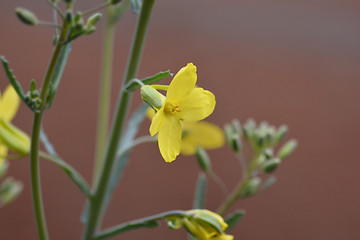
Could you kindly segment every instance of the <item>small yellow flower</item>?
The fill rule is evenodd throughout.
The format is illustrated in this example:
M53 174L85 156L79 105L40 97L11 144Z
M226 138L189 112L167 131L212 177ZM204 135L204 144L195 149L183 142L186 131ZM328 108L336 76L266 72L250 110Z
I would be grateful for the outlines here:
M228 235L223 232L228 226L225 222L221 216L208 210L202 209L197 209L193 210L187 211L190 217L184 218L183 223L185 228L193 235L201 240L233 240L233 235Z
M191 155L195 154L197 147L201 147L205 149L214 149L219 148L223 146L225 141L224 134L222 129L216 125L206 121L190 122L192 121L181 121L182 129L182 135L181 150L181 154L186 155ZM155 113L153 109L149 108L146 113L146 116L150 119L152 119Z
M166 162L172 162L179 155L181 148L181 141L182 131L181 120L194 121L198 121L203 119L210 115L213 111L215 106L215 97L211 92L195 86L197 79L196 68L191 62L187 66L182 68L176 75L170 84L163 105L157 112L153 118L150 128L151 137L158 133L158 141L160 152Z
M28 136L23 132L10 123L19 108L20 100L16 92L10 84L5 90L2 96L0 94L0 167L6 159L3 157L7 155L8 148L18 153L23 154L28 154L30 147L30 140Z

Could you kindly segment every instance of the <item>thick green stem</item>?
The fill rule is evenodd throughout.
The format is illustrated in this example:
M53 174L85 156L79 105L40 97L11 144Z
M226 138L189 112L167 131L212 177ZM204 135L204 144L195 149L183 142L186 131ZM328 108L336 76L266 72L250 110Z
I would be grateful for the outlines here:
M48 239L48 235L46 225L42 201L41 188L40 180L39 165L38 160L39 162L38 154L40 134L40 129L43 113L35 113L35 117L33 127L32 139L31 144L30 166L31 174L31 183L32 189L33 205L36 223L37 224L38 236L40 240L44 240Z
M95 183L102 165L102 162L105 149L109 125L110 107L111 84L112 72L112 67L113 51L115 31L115 24L113 20L113 15L112 6L107 6L106 16L105 33L103 45L102 69L100 89L100 96L98 112L97 142L96 149L96 155L94 169L93 183Z
M169 211L155 215L135 220L118 225L105 230L93 238L93 240L98 240L103 239L131 230L138 228L145 227L149 227L156 226L156 221L167 218L176 217L182 217L187 214L186 213L185 211L177 210L172 210L174 211Z
M94 190L93 198L90 201L89 208L89 212L84 232L83 239L90 240L99 227L101 222L104 199L110 178L121 136L124 124L130 104L131 94L122 88L120 94L113 123L109 142L107 148L102 168ZM122 85L125 86L131 79L136 77L138 70L147 29L154 1L155 0L145 0L142 7L130 55L126 73Z
M43 209L41 189L40 181L39 162L39 146L41 125L45 108L47 104L46 101L50 83L57 63L59 59L61 51L64 46L61 42L65 40L67 36L69 26L65 21L60 39L60 40L55 49L51 60L46 73L42 87L40 96L41 102L41 107L39 113L35 113L33 126L31 140L30 163L32 192L34 212L35 216L38 233L40 240L44 240L48 239L48 233L47 233L45 217Z

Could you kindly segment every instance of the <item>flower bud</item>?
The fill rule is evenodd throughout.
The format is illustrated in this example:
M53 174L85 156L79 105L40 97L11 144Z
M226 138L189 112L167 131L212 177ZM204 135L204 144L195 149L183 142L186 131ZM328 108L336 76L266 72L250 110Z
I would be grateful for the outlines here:
M291 139L282 146L279 151L277 155L278 158L283 159L287 157L293 153L296 148L298 143L297 142L295 139Z
M13 201L19 195L23 188L23 184L21 182L17 181L10 177L9 177L1 184L0 189L0 204L7 204Z
M276 133L276 138L275 136L276 143L280 143L285 137L288 131L288 127L285 125L283 125L279 127Z
M261 179L259 177L255 177L251 179L246 183L246 184L245 188L243 192L243 197L246 197L251 196L257 193L257 191L261 183Z
M208 239L204 237L217 236L223 233L223 231L229 226L225 222L221 216L208 210L202 209L198 209L192 210L187 211L188 217L184 217L184 225L187 230L193 235L201 239Z
M30 140L28 135L21 130L16 127L9 122L5 120L0 118L0 142L10 149L16 153L23 155L25 155L29 154L30 148Z
M28 10L19 7L15 9L16 14L19 19L25 24L30 25L36 25L38 24L38 20L35 14Z
M265 173L270 173L272 172L280 165L281 161L279 158L274 158L272 159L271 159L267 161L263 164L262 168Z
M102 14L100 13L96 13L94 14L88 18L86 27L88 28L92 26L94 26L98 23L102 16Z
M244 137L247 141L251 141L253 137L255 128L256 127L256 123L253 119L249 119L244 125L243 130Z
M210 169L211 171L211 162L209 157L207 153L203 148L199 147L197 147L196 150L196 155L197 161L201 169L205 172L209 172Z
M0 175L0 179L4 176L9 166L8 162L3 159L1 159L3 156L0 156ZM2 164L1 162L2 160Z
M158 110L159 109L161 108L165 99L165 97L160 93L152 87L148 85L146 85L141 87L141 96L144 101L145 102L152 107L153 107Z
M235 128L232 124L227 124L224 126L224 130L226 138L227 143L232 150L237 153L241 152L242 150L241 136L240 135L241 130L239 131L236 130L236 126Z

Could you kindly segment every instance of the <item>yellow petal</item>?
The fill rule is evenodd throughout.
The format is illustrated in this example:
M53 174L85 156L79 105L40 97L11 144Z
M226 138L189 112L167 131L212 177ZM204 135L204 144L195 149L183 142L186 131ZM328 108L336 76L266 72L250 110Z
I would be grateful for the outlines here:
M171 102L177 101L187 95L192 91L195 86L197 80L196 67L191 63L190 63L186 65L188 66L182 68L176 75L173 79L169 86L166 96L166 101Z
M8 149L7 148L4 144L3 146L0 142L0 167L2 166L5 161L4 155L5 156L7 156Z
M159 131L158 137L158 141L160 152L166 162L171 162L176 159L180 152L181 144L181 139L182 129L180 121L173 114L169 113L164 113L162 121ZM155 115L154 119L157 116Z
M152 120L153 116L154 118L155 113L154 109L153 109L150 107L149 107L146 112L146 115L148 119Z
M211 240L233 240L234 238L232 235L222 234L220 235L219 235L215 237L211 238Z
M150 135L153 136L159 131L163 118L164 114L164 106L153 116L152 121L150 128Z
M179 118L184 120L193 121L198 121L203 119L209 116L214 110L216 102L215 97L210 91L205 90L201 88L194 88L189 94L177 102L181 111L176 113Z
M5 90L1 98L0 99L0 118L2 118L8 121L11 121L15 115L18 109L20 102L20 100L16 92L13 87L10 84Z
M183 125L183 129L186 133L182 140L182 144L181 153L187 155L195 154L197 146L207 149L213 149L218 148L223 146L225 141L224 138L224 134L221 128L214 124L205 121L195 122L190 122L184 121Z

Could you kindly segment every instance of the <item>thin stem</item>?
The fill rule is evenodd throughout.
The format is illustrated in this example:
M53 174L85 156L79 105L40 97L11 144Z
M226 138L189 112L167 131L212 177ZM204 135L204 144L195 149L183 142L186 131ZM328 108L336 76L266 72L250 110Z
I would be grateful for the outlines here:
M147 136L143 136L136 139L130 144L120 149L120 151L116 154L119 156L121 156L136 146L137 146L144 143L155 142L157 141L157 137Z
M102 169L96 184L94 192L94 196L90 201L89 208L89 212L85 228L83 239L90 240L98 228L101 222L104 201L107 187L111 176L111 172L114 164L124 124L130 104L131 94L122 87L119 98L111 133L110 140L107 147ZM132 79L136 77L140 62L143 47L145 40L146 32L148 25L154 0L145 0L143 4L140 15L130 55L126 73L122 85L124 86Z
M48 236L45 219L42 200L40 180L39 163L38 154L40 134L40 128L43 115L42 113L35 113L35 117L33 125L31 144L30 162L31 178L32 193L33 201L33 205L35 216L37 226L38 236L40 240L47 240Z
M62 29L62 26L60 26L51 22L48 22L40 21L39 20L38 25L47 26L56 27L54 28Z
M93 238L93 240L98 240L107 238L130 230L142 227L147 227L151 226L151 223L153 223L157 221L165 218L174 217L181 217L187 214L186 213L185 211L177 210L172 210L174 211L169 211L155 215L135 220L131 221L121 224L118 225L105 230Z
M108 6L106 10L106 14L105 33L103 45L102 69L100 89L100 96L98 112L97 136L96 151L96 155L94 169L93 183L95 184L99 174L102 164L102 162L106 145L107 136L109 128L110 106L111 85L112 73L112 64L114 44L115 29L115 25L112 20L113 16L112 7Z
M154 89L163 90L167 91L169 87L169 85L151 85Z
M250 163L250 166L244 172L242 179L234 189L232 193L230 195L220 206L216 212L220 215L224 215L234 202L238 200L242 195L249 180L251 179L253 171L254 171L257 165L256 166L257 153L252 159Z
M33 126L31 140L30 162L31 180L33 203L34 211L37 227L39 238L41 240L48 240L48 235L46 225L45 217L43 209L41 190L40 180L39 161L39 146L41 126L43 115L44 110L46 106L46 101L49 85L62 49L64 45L59 41L55 49L42 85L40 97L41 101L41 107L39 113L35 113ZM60 40L63 40L67 37L68 24L64 21L64 25Z
M85 16L96 11L100 10L104 8L112 5L110 0L109 2L108 0L108 2L106 2L98 6L86 11L87 12L82 13L82 16Z
M208 176L217 184L223 193L223 194L225 198L225 200L228 196L228 192L226 186L223 181L219 178L219 176L215 174L211 169L208 173L207 171Z
M59 15L62 19L63 20L65 20L65 17L61 10L55 5L57 4L55 4L50 0L46 0L44 1L51 5L53 9L55 9Z

